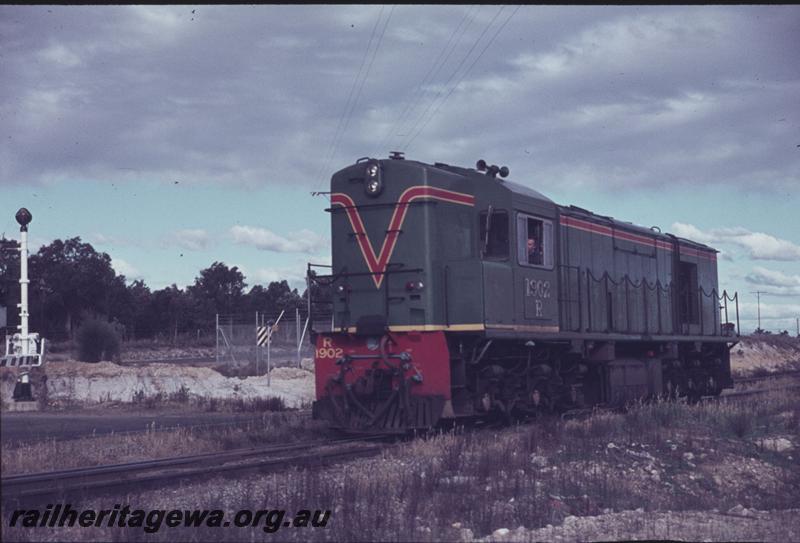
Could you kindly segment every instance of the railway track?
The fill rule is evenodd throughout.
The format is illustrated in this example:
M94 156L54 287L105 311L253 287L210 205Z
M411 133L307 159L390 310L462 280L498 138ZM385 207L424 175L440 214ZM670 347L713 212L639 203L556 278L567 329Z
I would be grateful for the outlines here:
M249 472L271 472L294 466L314 467L376 455L389 446L378 441L385 440L385 436L363 436L365 437L317 441L290 445L250 448L161 459L30 474L14 475L0 479L3 503L15 505L30 503L42 503L63 497L78 498L111 492L139 490L230 473L239 475Z
M734 384L742 384L758 382L785 377L795 377L800 376L800 370L784 370L764 375L738 378L734 379Z
M783 391L800 390L800 384L795 385L790 385L765 389L757 389L741 391L734 391L722 394L718 396L711 396L703 397L704 400L711 400L726 401L739 398L762 395L766 393L773 392Z

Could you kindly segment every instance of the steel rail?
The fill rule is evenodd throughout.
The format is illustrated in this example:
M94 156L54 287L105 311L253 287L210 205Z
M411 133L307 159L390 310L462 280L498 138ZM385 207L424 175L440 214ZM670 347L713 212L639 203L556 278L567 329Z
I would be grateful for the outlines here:
M734 381L735 384L757 382L772 379L778 378L795 376L800 375L800 370L783 370L765 375L747 377L735 378Z
M50 472L14 475L0 479L3 503L38 501L46 497L92 494L104 491L133 487L143 488L154 484L158 486L177 481L232 472L269 471L296 465L322 465L338 461L377 454L384 449L386 444L363 446L368 442L387 437L374 435L330 440L324 440L280 446L251 448L109 465L69 469Z
M780 392L800 389L800 384L796 385L790 385L772 388L751 390L730 392L722 394L718 396L703 396L704 401L706 399L726 401L726 400L751 396L757 396L772 392Z

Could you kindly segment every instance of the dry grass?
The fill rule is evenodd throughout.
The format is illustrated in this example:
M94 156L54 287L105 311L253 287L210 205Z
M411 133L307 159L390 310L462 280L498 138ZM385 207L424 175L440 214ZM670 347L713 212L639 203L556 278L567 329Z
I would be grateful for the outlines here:
M249 412L253 413L280 412L289 410L282 398L278 397L234 398L217 398L192 396L188 387L182 386L176 391L169 394L158 393L151 395L147 395L141 390L134 392L131 403L132 407L143 407L147 409L161 409L171 407L184 407L207 412L233 412L242 413Z
M739 503L748 508L785 510L800 504L800 472L796 450L780 453L761 446L763 437L788 436L797 444L800 401L793 392L776 392L766 396L741 399L735 402L698 405L662 402L635 405L627 413L598 413L584 420L561 421L555 418L499 431L474 432L458 430L430 435L388 452L380 458L356 461L323 471L292 470L288 472L236 481L222 478L177 489L92 501L98 507L123 500L139 508L219 508L231 513L241 509L333 509L327 529L284 529L274 536L283 541L329 540L340 541L437 541L487 536L499 528L544 528L562 523L569 515L582 517L643 509L620 531L599 532L588 539L624 539L631 534L648 534L650 538L669 537L662 512L667 511L726 511ZM71 541L95 538L104 540L215 541L263 540L265 534L258 528L245 529L177 528L146 536L136 530L105 529L54 531L49 536ZM739 537L722 522L704 526L704 538L729 541ZM793 539L800 521L778 523L767 540ZM14 533L48 538L46 530ZM668 517L680 528L682 517Z
M800 402L793 393L780 392L766 396L697 406L664 402L637 405L623 414L599 413L583 421L546 420L501 431L470 432L459 430L427 436L386 454L382 458L358 461L321 472L300 470L234 482L223 479L164 492L124 497L125 502L148 508L220 508L231 513L240 509L333 509L331 521L325 530L281 530L279 540L414 541L456 540L491 534L498 528L540 528L561 523L568 515L587 516L612 511L644 509L624 532L601 533L593 539L618 539L632 533L649 533L651 537L666 537L661 524L643 526L660 511L724 511L737 504L756 509L788 509L800 502L800 472L797 459L758 446L759 438L786 434L797 442ZM149 540L230 541L264 538L261 529L175 529L145 537ZM77 530L53 533L63 539L146 539L142 532L109 529ZM724 541L736 538L722 522L703 536ZM791 535L795 526L777 525L775 540ZM46 537L45 531L27 532L27 536ZM191 439L177 434L170 439Z
M2 443L2 475L48 471L79 467L119 463L233 449L243 447L317 439L327 432L322 424L311 420L308 416L293 412L264 413L258 420L243 424L168 430L150 430L143 432L61 441L53 440L35 443Z

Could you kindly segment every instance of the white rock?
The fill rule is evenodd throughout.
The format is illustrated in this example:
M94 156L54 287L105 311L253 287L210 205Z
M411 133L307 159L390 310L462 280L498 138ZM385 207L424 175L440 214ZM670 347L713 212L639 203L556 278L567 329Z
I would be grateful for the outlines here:
M548 461L546 457L539 455L531 455L531 464L539 468L543 468L548 465Z
M688 462L694 459L694 454L690 452L687 452L683 454L683 458Z
M762 441L763 446L765 449L777 452L781 452L792 449L793 445L791 441L785 438L769 438Z
M499 528L492 533L493 537L503 537L510 533L510 530L507 528Z
M731 508L727 511L727 514L732 515L742 515L744 510L746 510L741 504L737 504L737 505Z

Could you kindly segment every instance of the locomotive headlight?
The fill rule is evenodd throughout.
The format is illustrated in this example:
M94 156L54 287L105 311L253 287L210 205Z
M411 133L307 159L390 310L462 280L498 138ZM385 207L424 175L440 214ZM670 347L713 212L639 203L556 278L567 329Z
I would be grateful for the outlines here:
M376 163L369 163L366 168L365 190L368 195L373 197L377 196L382 192L383 186L381 176L380 166Z

